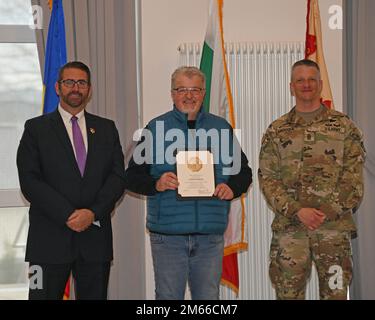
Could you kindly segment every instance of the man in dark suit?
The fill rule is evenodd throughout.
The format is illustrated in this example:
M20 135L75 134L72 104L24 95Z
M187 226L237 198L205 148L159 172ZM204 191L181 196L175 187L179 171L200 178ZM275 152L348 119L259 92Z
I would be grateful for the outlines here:
M17 163L21 190L30 203L29 218L29 229L25 260L30 262L30 266L40 266L43 274L43 286L30 286L29 299L62 299L65 286L71 271L75 280L76 299L106 299L110 268L110 263L113 257L111 213L124 191L124 160L117 130L113 121L90 114L84 110L92 94L89 68L81 62L69 62L61 68L55 90L61 99L57 111L27 121L17 154Z

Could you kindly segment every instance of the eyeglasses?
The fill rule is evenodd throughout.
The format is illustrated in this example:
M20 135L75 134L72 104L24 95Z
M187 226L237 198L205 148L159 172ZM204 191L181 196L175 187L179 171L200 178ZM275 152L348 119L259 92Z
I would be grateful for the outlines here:
M199 95L206 89L193 87L192 88L184 87L181 87L172 89L174 91L178 94L181 95L186 95L189 91L192 95L197 96Z
M75 84L77 84L79 89L87 89L89 87L89 83L85 80L79 80L68 79L64 80L61 80L60 83L61 83L68 88L74 88Z

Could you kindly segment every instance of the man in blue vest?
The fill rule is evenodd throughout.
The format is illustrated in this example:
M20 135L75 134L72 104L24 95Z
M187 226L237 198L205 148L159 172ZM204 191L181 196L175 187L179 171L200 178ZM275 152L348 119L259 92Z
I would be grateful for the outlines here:
M128 190L148 196L147 227L150 233L150 237L155 277L156 299L184 299L186 284L189 283L192 299L218 299L221 274L224 243L223 235L227 226L230 201L246 192L252 180L252 173L245 155L234 138L233 131L230 125L225 119L203 111L202 106L205 94L205 75L196 67L180 67L173 73L171 83L171 95L174 105L172 110L150 121L142 134L143 138L136 148L130 161L126 174ZM181 199L177 194L179 183L176 173L175 155L178 150L204 150L212 152L215 156L214 162L215 182L213 196L209 198L198 197ZM203 133L208 133L209 139L201 139ZM229 150L229 157L224 157L225 150Z

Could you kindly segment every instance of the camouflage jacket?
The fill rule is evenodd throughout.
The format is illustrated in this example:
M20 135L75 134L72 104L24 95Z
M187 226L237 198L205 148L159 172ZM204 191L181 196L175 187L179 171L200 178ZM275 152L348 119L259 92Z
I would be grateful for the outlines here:
M306 207L319 209L325 213L327 218L320 228L334 229L355 232L356 228L352 216L352 210L358 206L363 196L363 174L362 174L365 152L361 133L347 116L337 111L325 108L309 125L297 114L294 107L289 113L274 121L268 128L262 139L262 143L259 160L259 178L260 186L268 203L276 214L272 226L273 231L286 231L304 227L296 214L300 208Z

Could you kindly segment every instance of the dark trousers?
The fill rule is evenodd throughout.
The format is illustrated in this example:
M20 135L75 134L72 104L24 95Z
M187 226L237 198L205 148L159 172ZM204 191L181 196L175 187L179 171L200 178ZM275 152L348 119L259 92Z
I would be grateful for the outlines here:
M110 262L99 263L85 262L79 260L72 263L66 264L43 264L30 262L30 268L37 271L30 276L35 276L40 270L42 274L42 283L39 282L38 286L33 285L34 281L30 281L29 296L29 300L59 300L63 299L65 287L71 271L72 272L75 286L75 295L77 300L106 300L110 269Z

